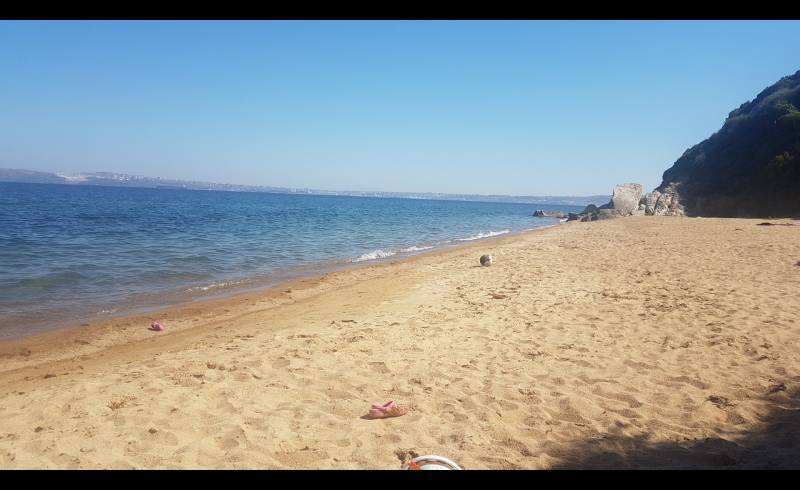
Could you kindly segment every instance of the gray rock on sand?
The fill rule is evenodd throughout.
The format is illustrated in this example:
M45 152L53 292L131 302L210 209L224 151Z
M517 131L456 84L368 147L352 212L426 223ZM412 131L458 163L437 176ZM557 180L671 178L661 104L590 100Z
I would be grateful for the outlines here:
M652 191L653 192L648 193L643 196L643 200L645 205L645 209L646 215L655 215L655 210L656 204L661 196L660 192L656 190Z
M581 214L588 214L597 213L599 208L594 204L590 204L586 206Z
M597 213L593 215L595 220L602 220L613 219L624 215L615 209L599 209Z
M567 216L569 221L577 220L585 222L604 220L633 215L637 216L654 214L654 208L660 205L665 208L667 204L661 204L659 192L643 194L642 185L635 183L626 183L615 186L611 201L600 206L592 204L587 205L581 213L575 214L571 213Z
M684 208L680 201L676 186L671 185L661 190L655 190L644 195L642 199L645 205L645 214L658 216L662 215L673 216L683 216L685 213Z
M560 211L550 211L536 210L533 214L534 217L558 218L567 218L567 214Z
M492 256L490 255L482 255L480 258L480 262L481 266L490 266L492 263Z
M635 183L628 183L615 186L612 198L613 209L620 215L625 216L633 214L638 209L643 192L642 185Z
M581 221L589 221L611 219L618 217L645 214L646 205L640 206L643 201L642 186L636 183L628 183L615 186L611 201L603 205L599 206L590 205L585 208L582 214L586 217Z

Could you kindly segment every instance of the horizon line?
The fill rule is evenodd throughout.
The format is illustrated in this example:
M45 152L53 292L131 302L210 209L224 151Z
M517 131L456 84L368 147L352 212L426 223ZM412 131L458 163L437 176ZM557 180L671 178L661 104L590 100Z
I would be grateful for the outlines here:
M0 180L0 182L17 183L48 183L58 185L84 185L100 187L118 187L117 185L85 184L81 181L70 182L70 178L81 177L90 177L103 178L102 174L139 179L159 180L167 183L171 182L174 187L181 187L185 190L199 190L237 192L260 192L293 194L328 193L371 194L387 194L391 197L410 198L416 195L487 198L515 198L519 199L538 198L581 198L610 197L612 193L605 193L581 195L533 195L461 193L424 191L397 191L322 189L306 187L293 187L247 184L214 182L197 180L187 180L148 176L109 171L66 173L4 167L0 167L0 171L21 171L54 176L67 180L66 182L36 182ZM205 185L239 187L244 189L200 189L185 187L187 185ZM386 197L377 195L367 196L356 196L349 197ZM122 185L128 187L148 188L143 186Z

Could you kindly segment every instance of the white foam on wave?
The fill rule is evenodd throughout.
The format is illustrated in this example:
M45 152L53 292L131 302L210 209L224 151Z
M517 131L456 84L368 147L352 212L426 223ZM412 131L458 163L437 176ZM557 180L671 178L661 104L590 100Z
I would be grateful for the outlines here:
M240 284L247 281L241 280L239 281L235 281L213 282L210 284L203 286L198 286L189 288L184 291L186 292L203 291L207 291L211 289L222 287L230 286Z
M387 251L380 250L376 250L369 253L364 254L357 258L351 260L351 262L359 262L389 257L397 254L397 252L391 250Z
M507 229L500 231L490 231L486 233L480 233L476 235L465 238L459 238L455 240L462 241L469 241L501 235L506 234L511 231Z
M435 246L417 246L416 245L409 247L396 250L390 250L386 251L382 250L375 250L369 253L364 254L357 258L351 260L351 262L360 262L390 257L395 255L398 253L409 253L433 249Z
M402 252L412 252L428 250L434 248L433 246L413 246L399 250Z

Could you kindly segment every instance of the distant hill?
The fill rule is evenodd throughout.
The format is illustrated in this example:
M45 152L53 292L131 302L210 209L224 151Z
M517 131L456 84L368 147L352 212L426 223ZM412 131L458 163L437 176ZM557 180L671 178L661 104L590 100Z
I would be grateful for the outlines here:
M800 70L762 91L757 97L731 112L720 130L702 142L687 150L663 175L663 180L657 191L676 193L687 215L727 217L800 217L800 109Z
M585 206L589 204L601 204L608 201L611 196L605 195L583 196L518 196L429 193L377 192L355 191L334 191L214 183L165 179L104 172L79 174L70 176L16 169L0 169L0 182L41 183L53 184L111 186L150 188L244 192L263 192L293 194L331 195L365 197L453 200L469 201L522 203L579 206Z
M49 173L25 170L9 169L0 168L0 182L42 183L52 183L56 184L65 183L65 179L54 174Z

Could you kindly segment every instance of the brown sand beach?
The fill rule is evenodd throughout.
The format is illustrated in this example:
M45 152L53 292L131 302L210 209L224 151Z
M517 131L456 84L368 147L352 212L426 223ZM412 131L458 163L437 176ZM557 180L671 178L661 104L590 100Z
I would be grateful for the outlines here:
M758 226L763 220L660 217L631 217L590 223L577 222L386 263L347 270L261 292L56 332L0 345L0 468L397 468L414 454L440 454L469 469L547 468L800 468L800 265L800 221L771 220L792 226ZM377 420L363 418L372 404L391 400L411 409L406 416ZM480 268L478 259L483 252L493 254L493 266ZM146 329L154 319L166 325L163 333Z

